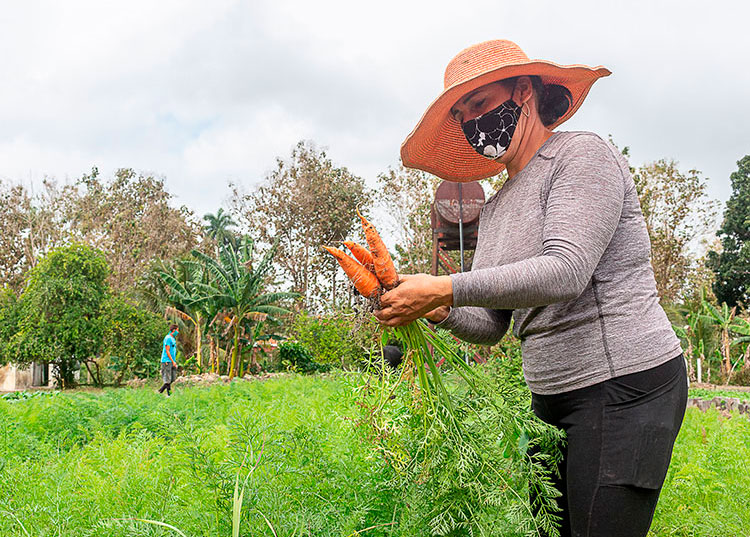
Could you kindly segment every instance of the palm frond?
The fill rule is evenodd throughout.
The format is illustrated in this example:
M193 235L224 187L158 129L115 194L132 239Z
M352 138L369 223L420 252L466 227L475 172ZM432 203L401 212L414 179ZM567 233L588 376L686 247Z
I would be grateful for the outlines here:
M263 313L267 314L271 316L281 316L286 315L291 313L291 311L287 309L278 306L268 305L257 305L252 308L253 312Z
M197 250L193 250L191 254L198 259L204 262L205 266L212 275L218 280L219 284L227 288L232 288L232 281L229 275L217 261L211 257Z
M167 306L165 309L165 313L167 316L178 317L183 320L196 324L196 323L192 316L172 306Z

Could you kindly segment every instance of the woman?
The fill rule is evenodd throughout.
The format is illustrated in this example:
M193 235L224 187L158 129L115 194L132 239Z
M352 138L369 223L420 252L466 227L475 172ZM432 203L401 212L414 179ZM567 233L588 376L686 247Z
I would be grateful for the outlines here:
M483 207L472 271L449 276L405 275L397 288L383 295L377 317L385 326L401 325L423 316L470 342L493 345L503 337L513 317L514 331L522 343L524 374L532 393L532 408L538 417L567 431L567 444L558 482L563 536L646 536L686 406L687 378L679 342L659 302L650 261L650 242L628 165L613 146L590 132L552 132L578 109L595 80L611 73L603 67L565 66L528 58L516 44L503 40L480 43L461 52L446 68L444 92L430 107L401 147L404 164L456 182L482 179L508 170L508 181Z

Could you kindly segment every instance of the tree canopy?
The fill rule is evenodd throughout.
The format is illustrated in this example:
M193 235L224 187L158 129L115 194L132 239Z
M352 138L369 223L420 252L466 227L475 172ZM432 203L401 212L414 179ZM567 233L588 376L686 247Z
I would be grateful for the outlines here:
M95 167L91 173L83 176L74 183L60 186L53 181L45 181L39 191L35 192L21 184L12 185L0 183L0 282L20 292L27 274L47 252L58 246L78 241L104 251L110 265L109 284L117 291L129 289L143 274L153 260L173 258L188 254L198 243L203 231L185 206L175 208L171 206L172 196L166 191L163 180L147 175L136 174L132 169L119 169L110 180L102 178Z
M686 290L684 286L697 266L689 247L697 246L693 241L707 234L715 218L715 204L708 199L705 180L697 170L690 170L686 173L679 170L677 161L662 159L639 168L633 176L651 243L651 261L660 298L663 302L672 303L678 300Z
M750 301L750 155L747 155L737 162L738 170L731 174L732 193L726 205L723 222L717 233L721 241L721 252L711 251L708 258L708 265L714 272L716 276L713 288L717 299L732 306L743 304L746 308Z
M278 241L279 249L275 260L292 285L292 289L303 296L304 307L308 309L322 308L336 301L337 264L329 255L323 255L321 246L339 243L351 235L358 225L355 209L359 207L365 213L372 197L363 180L343 167L336 166L326 153L309 142L299 142L286 160L278 157L275 168L255 191L244 195L235 187L232 200L233 211L250 230L252 235L268 246Z
M103 253L83 244L74 243L51 251L31 270L27 286L20 298L20 308L17 330L10 340L10 352L15 363L45 362L54 364L56 377L63 388L73 385L73 372L79 363L99 352L102 344L99 317L102 305L107 295L107 279L109 268Z

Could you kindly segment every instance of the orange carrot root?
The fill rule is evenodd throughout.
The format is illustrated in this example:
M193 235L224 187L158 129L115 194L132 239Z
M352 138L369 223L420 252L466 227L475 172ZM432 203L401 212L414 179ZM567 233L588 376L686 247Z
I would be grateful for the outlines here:
M375 274L380 282L386 290L394 288L398 283L398 275L389 252L374 226L363 217L357 209L357 213L361 220L364 232L370 251L372 255L375 268Z
M369 270L374 273L375 271L375 267L372 254L364 247L352 241L344 241L343 244L346 245L356 259Z
M352 282L359 293L368 298L374 298L378 293L380 286L377 277L365 267L353 259L343 251L337 248L324 246L325 249L334 256Z

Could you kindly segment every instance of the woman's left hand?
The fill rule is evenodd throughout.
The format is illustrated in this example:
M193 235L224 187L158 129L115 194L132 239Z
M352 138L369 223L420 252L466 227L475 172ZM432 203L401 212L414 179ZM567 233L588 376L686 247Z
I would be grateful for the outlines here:
M425 274L417 274L415 275L399 275L399 285L381 296L380 301L381 308L373 313L381 324L392 327L405 325L421 317L440 306L452 306L452 284L449 276L433 276Z

